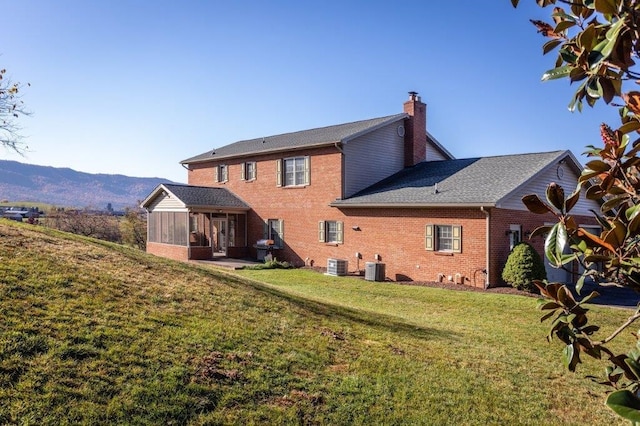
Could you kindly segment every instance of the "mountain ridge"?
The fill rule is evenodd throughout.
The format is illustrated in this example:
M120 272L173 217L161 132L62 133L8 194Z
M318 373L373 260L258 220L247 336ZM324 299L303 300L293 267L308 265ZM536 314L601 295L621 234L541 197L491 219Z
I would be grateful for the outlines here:
M159 183L177 183L164 178L154 177L133 177L120 174L95 174L77 171L66 167L62 168L29 164L10 160L0 160L0 201L19 202L30 202L43 203L62 207L91 208L105 208L108 203L116 210L137 206Z

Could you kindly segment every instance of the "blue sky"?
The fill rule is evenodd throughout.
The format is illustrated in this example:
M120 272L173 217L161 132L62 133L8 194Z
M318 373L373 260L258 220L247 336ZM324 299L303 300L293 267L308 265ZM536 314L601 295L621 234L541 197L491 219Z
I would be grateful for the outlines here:
M0 158L89 172L165 178L185 183L187 174L178 161L235 141L400 113L408 91L417 91L428 106L427 129L457 158L570 149L581 160L586 145L599 143L599 125L603 121L616 125L616 109L604 105L575 114L566 110L574 88L566 81L540 82L542 72L554 66L555 54L542 56L543 39L528 19L547 19L549 11L538 8L533 0L522 0L519 9L513 9L509 0L389 1L160 1L2 0L3 34L0 50L0 68L6 68L13 81L30 82L22 97L34 116L19 119L30 150L24 158L0 148Z

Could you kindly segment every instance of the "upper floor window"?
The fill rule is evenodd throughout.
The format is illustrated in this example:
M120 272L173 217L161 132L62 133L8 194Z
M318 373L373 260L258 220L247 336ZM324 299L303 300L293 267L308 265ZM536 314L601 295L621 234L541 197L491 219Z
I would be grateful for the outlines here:
M226 165L219 165L216 167L215 178L215 182L224 182L228 181L228 166Z
M256 162L246 162L241 164L241 179L249 181L250 180L255 180L256 178Z
M460 253L462 238L461 231L462 227L458 225L426 225L425 230L425 246L426 250L433 251Z
M310 156L304 156L302 157L298 157L286 158L281 160L277 160L277 168L276 172L277 180L277 186L302 186L310 184Z
M342 244L343 242L343 222L339 221L320 221L318 228L318 236L319 242Z

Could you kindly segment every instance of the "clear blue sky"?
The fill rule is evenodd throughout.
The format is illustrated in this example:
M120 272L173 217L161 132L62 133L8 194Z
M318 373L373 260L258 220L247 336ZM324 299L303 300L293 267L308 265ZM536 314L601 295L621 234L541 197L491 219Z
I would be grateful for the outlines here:
M534 0L522 0L519 9L513 9L509 0L392 1L163 1L5 0L1 3L3 36L0 48L0 68L7 68L12 80L31 84L22 97L34 116L19 120L31 151L24 158L0 149L0 158L89 172L165 178L186 183L186 173L179 161L234 141L400 113L408 91L418 91L428 106L427 129L457 158L570 149L584 163L584 146L599 143L599 123L605 121L615 125L616 109L603 106L578 114L566 110L574 88L566 81L540 82L541 73L554 66L555 54L542 56L542 39L528 19L547 19L549 11L536 6Z

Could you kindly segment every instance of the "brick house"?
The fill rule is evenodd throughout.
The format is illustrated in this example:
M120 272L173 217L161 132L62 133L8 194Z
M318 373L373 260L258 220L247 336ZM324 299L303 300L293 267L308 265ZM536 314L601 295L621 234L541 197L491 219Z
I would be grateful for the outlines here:
M236 142L181 161L188 171L188 185L159 185L141 204L148 212L148 252L177 259L213 259L219 256L263 258L264 252L259 240L273 240L273 256L297 265L326 266L329 259L338 259L352 273L362 273L371 262L379 262L387 279L398 281L449 281L481 287L501 284L501 273L510 249L538 226L551 222L554 218L529 213L520 200L524 194L537 193L543 197L548 182L559 182L569 193L575 188L581 167L570 151L561 151L464 159L455 159L426 129L426 107L416 92L410 92L403 113L350 123ZM589 210L598 208L598 204L582 197L573 211L583 226L595 226ZM572 279L565 271L548 268L549 278L560 282ZM541 254L544 241L538 236L530 241Z

